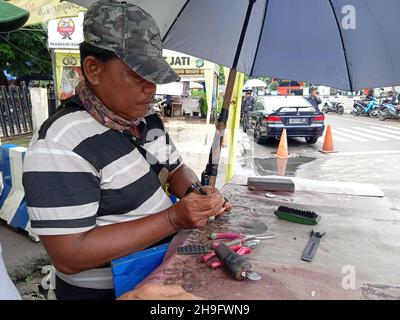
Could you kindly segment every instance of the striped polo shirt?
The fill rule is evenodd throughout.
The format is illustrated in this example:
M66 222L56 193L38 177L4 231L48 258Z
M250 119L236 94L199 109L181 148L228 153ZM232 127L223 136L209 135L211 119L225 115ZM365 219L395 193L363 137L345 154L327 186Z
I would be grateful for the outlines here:
M177 169L182 164L182 159L164 127L158 115L149 112L139 126L143 140L136 139L128 132L109 129L95 120L82 106L79 97L75 96L60 107L42 126L34 136L25 156L23 182L32 230L39 235L62 235L86 232L96 227L142 218L169 208L172 204L161 183L168 173ZM57 275L70 284L82 287L98 289L108 289L113 288L111 269L107 267L89 270L73 275L66 275L57 270Z

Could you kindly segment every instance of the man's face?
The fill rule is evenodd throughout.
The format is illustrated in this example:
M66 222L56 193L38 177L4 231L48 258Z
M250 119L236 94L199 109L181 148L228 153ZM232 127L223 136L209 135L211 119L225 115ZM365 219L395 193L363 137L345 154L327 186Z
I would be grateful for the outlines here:
M311 96L314 97L318 96L318 91L317 90L313 90L311 93Z
M97 76L97 83L91 86L96 95L108 108L124 118L130 120L139 118L144 116L153 100L156 90L156 85L142 78L128 67L121 59L112 59L104 63L99 62L101 65L100 71Z

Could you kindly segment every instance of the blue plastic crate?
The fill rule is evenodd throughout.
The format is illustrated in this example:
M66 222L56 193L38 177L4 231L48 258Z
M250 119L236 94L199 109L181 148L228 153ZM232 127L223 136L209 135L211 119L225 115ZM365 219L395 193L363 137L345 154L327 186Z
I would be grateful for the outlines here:
M162 245L151 248L131 254L125 257L114 260L111 262L115 290L115 294L117 298L126 292L131 290L161 264L168 249L170 242Z

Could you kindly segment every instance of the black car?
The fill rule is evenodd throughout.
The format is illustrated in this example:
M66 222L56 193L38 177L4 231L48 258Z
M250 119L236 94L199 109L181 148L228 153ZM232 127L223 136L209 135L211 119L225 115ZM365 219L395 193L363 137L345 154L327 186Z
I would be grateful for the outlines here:
M285 128L288 137L304 137L307 143L312 144L316 143L319 137L323 135L324 129L324 122L325 118L324 114L313 106L302 96L265 96L258 99L253 111L248 111L243 115L242 122L243 129L245 132L249 129L253 129L254 133L255 141L260 144L264 143L268 138L280 138L283 128Z

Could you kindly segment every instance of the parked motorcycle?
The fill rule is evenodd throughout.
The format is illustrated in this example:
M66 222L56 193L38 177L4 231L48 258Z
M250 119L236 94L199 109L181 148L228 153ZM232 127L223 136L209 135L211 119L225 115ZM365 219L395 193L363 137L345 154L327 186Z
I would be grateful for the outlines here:
M380 106L377 101L376 97L372 97L370 101L366 101L354 100L353 109L350 113L351 114L355 116L364 115L369 116L372 118L377 118L378 116L378 112L380 108Z
M379 111L378 112L378 116L379 120L383 121L387 119L400 119L400 106L395 104L389 103L383 103L383 104Z
M338 99L337 96L335 100L334 100L331 98L326 100L322 108L322 112L326 114L330 112L334 112L340 115L342 115L344 112L344 108L342 104Z

